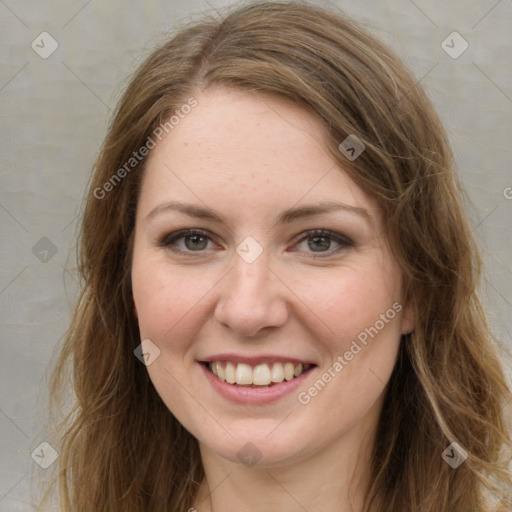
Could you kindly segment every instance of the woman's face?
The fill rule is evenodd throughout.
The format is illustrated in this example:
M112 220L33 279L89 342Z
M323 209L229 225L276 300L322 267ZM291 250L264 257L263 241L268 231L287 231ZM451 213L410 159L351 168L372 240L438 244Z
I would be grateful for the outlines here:
M376 425L384 391L395 363L401 335L413 329L413 319L401 299L401 274L387 247L376 203L357 186L322 147L323 127L317 119L299 107L279 99L220 88L197 95L198 105L150 152L137 209L132 275L133 290L141 336L144 349L151 354L147 368L154 386L170 411L200 442L204 450L236 462L278 465L300 461L340 442L355 432L367 432Z

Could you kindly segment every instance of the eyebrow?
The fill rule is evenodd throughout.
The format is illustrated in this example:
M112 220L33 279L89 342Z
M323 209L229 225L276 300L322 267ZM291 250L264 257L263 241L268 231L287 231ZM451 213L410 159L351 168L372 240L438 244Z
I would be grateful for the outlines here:
M288 224L297 220L334 212L342 211L357 216L361 218L371 225L373 222L372 218L365 208L345 204L340 202L332 201L328 201L315 204L293 207L282 212L276 219L276 224ZM147 222L156 216L171 211L178 211L192 217L227 224L227 220L208 207L184 203L176 201L171 201L161 204L152 209L145 218Z

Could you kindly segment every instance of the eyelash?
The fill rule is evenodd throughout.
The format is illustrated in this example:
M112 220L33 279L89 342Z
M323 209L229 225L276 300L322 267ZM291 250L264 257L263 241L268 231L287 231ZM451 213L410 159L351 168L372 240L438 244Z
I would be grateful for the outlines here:
M353 243L349 238L340 235L332 231L321 229L316 229L305 232L301 238L295 243L298 244L303 241L315 238L326 238L341 245L337 249L325 251L318 253L311 252L314 258L325 258L333 255L347 248L353 247ZM163 236L158 242L158 246L167 248L176 253L190 256L196 253L199 255L207 250L197 251L184 250L172 245L178 240L198 235L207 238L211 241L213 241L210 235L207 231L200 229L186 229ZM328 256L320 256L317 254L325 254Z

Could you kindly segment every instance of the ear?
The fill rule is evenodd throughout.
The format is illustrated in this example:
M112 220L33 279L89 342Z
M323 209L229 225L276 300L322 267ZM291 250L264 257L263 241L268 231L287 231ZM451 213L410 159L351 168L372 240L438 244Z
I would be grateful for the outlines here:
M405 304L403 308L402 315L400 319L401 330L401 334L403 335L411 333L416 327L416 309L414 300L410 299Z

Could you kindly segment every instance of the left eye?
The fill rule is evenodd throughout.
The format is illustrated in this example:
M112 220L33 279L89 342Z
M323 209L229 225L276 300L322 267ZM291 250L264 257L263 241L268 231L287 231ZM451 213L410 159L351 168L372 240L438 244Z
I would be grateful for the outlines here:
M306 243L311 252L320 253L328 253L330 254L335 253L345 248L351 247L353 245L352 241L345 237L331 231L325 230L314 230L308 232L299 242L299 243L295 245L293 250L295 251L297 247L304 243ZM334 249L330 248L333 242L339 246Z

